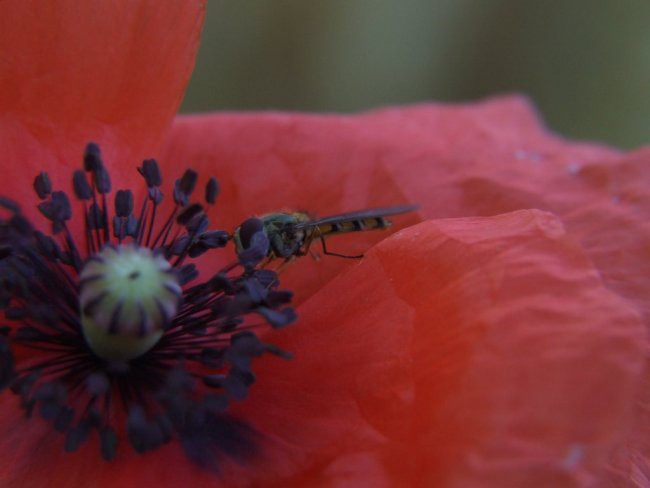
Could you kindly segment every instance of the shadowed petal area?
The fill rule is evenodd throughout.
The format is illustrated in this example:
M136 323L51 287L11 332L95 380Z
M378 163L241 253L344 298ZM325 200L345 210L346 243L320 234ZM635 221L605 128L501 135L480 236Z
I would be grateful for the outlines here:
M280 346L297 352L294 367L269 361L256 390L241 409L269 438L271 462L261 471L272 479L289 479L291 486L351 486L363 480L375 480L374 486L478 486L501 487L542 486L585 486L603 474L603 460L619 451L631 426L631 416L643 366L643 328L637 312L603 286L597 272L553 215L536 211L522 211L495 217L428 221L400 232L370 250L364 260L330 282L300 308L301 324L277 340Z
M103 461L98 455L98 442L93 434L88 444L74 453L67 453L63 451L64 436L54 431L39 418L25 419L18 407L19 399L6 397L0 406L2 417L0 444L3 454L2 465L0 469L0 485L5 486L18 486L26 488L52 487L57 488L84 488L90 486L98 488L107 488L118 484L125 487L154 486L162 488L180 486L220 486L215 474L198 468L187 460L177 443L165 446L151 453L140 455L129 449L121 449L118 458L112 462ZM126 443L125 438L120 441Z
M132 166L155 152L180 102L194 63L205 7L203 0L170 0L163 3L150 0L122 0L107 2L80 2L72 0L45 2L27 1L4 2L0 8L0 50L3 54L0 66L0 107L0 151L2 155L3 195L20 198L41 169L49 171L56 185L67 185L71 167L76 166L87 141L100 142L116 176L120 164ZM136 177L129 172L126 176L116 178L118 184ZM60 179L54 168L63 168Z

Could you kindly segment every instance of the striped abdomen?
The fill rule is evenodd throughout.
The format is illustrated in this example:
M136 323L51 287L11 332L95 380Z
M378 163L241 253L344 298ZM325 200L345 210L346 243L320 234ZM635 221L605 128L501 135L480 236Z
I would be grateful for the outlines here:
M388 228L392 223L384 217L374 217L373 218L369 218L345 220L338 222L322 224L317 225L314 230L322 236L353 232Z

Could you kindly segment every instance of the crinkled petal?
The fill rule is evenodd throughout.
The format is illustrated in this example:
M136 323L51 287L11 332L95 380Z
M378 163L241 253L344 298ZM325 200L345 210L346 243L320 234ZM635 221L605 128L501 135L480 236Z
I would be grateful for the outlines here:
M258 385L240 411L268 435L270 463L253 478L264 476L290 486L426 486L466 487L587 486L604 474L604 460L620 451L632 425L630 416L640 384L644 353L644 328L635 310L605 287L587 257L566 234L558 219L544 212L522 211L496 217L429 221L399 232L372 249L361 263L341 274L300 307L301 324L276 338L280 346L297 353L294 366L267 360Z
M646 327L650 327L650 196L647 191L650 186L650 149L643 149L630 154L613 164L597 163L584 166L576 177L582 179L595 195L591 202L580 202L565 214L567 224L577 236L601 273L605 283L633 303L645 319ZM611 486L624 486L633 480L636 486L650 485L650 406L650 362L646 360L644 386L640 391L634 414L634 426L626 441L625 450L611 459Z
M638 313L605 287L587 257L566 234L558 219L540 211L522 211L494 217L428 221L400 232L373 248L362 262L341 274L300 307L301 324L272 337L279 346L295 352L294 364L272 358L259 360L259 380L248 399L234 409L262 433L262 457L252 466L225 466L220 477L196 469L183 459L176 445L140 457L125 450L113 464L102 463L92 447L72 455L51 449L62 439L39 421L2 417L0 440L8 462L0 473L3 486L87 486L90 479L97 488L112 486L118 478L124 486L191 484L195 486L432 486L462 487L587 486L603 474L603 460L620 453L631 425L630 413L640 382L644 353L644 331Z
M190 161L200 170L217 176L222 187L220 216L227 226L233 226L254 213L263 213L284 208L305 210L319 216L364 208L409 203L421 204L420 217L407 215L395 218L395 230L422 219L496 214L527 208L540 208L560 214L575 208L575 199L592 202L593 192L584 187L575 174L582 166L594 163L611 164L621 156L617 151L603 146L570 142L554 136L544 128L528 102L522 97L510 96L464 105L433 104L384 109L357 115L318 115L271 113L259 114L220 114L180 117L174 125L163 159L170 166L179 161ZM310 295L352 262L326 258L322 264L307 260L287 271L286 277L299 291L298 300ZM382 231L341 237L331 241L330 249L347 254L359 254L386 236Z
M314 116L295 114L232 114L182 118L175 126L164 157L167 168L186 162L219 178L223 189L218 206L222 223L233 226L247 216L283 207L328 213L408 202L421 203L421 214L396 218L395 230L423 218L489 215L532 207L554 211L567 223L567 237L556 220L543 213L521 212L489 219L452 220L421 224L381 243L361 264L327 258L318 263L306 258L283 274L283 282L300 288L303 323L275 342L296 354L299 368L265 359L257 386L239 411L267 436L263 469L229 468L223 479L227 485L284 483L289 485L456 486L588 486L606 479L616 486L632 480L642 487L648 478L647 388L638 388L645 376L640 315L647 317L649 290L645 268L648 239L646 150L624 158L616 151L599 145L570 143L548 133L524 100L512 96L464 106L427 105L383 110L355 116ZM147 473L139 472L140 457L128 453L112 467L98 468L97 452L76 454L81 471L50 474L60 484L93 478L102 487L116 473L135 483L188 479L197 486L215 481L181 463L176 471L171 461L178 452L172 447L147 456ZM7 404L14 434L0 437L20 454L18 468L7 472L5 479L18 483L32 470L44 478L66 455L43 456L39 466L26 465L29 453L49 451L50 442L36 443L34 434L21 439L19 425ZM331 240L336 251L357 255L387 235L376 231ZM615 461L608 473L603 468L607 460Z
M649 179L650 151L646 148L626 155L600 144L570 142L549 132L523 97L507 96L467 105L432 104L384 109L359 115L247 114L225 114L177 119L166 150L170 160L197 159L224 181L225 220L232 224L254 212L264 212L284 207L312 210L322 215L362 208L406 202L420 203L419 219L499 214L529 207L551 211L562 218L570 235L582 246L597 268L607 286L635 305L650 330L650 220ZM627 453L613 460L614 485L625 484L630 479L641 485L650 483L650 421L650 388L644 388L636 400L635 428L630 431ZM304 259L285 274L285 281L300 289L298 301L310 296L345 268L354 265L347 260L324 259L319 263ZM380 232L332 240L330 247L357 255L386 236ZM413 223L412 216L396 218L398 225Z

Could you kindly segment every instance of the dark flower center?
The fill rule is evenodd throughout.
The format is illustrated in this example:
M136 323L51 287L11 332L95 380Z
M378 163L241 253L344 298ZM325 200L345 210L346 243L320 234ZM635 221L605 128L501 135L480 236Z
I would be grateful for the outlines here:
M145 160L139 169L148 189L136 216L132 191L117 190L110 210L111 181L97 145L90 143L85 150L84 169L73 173L73 189L83 211L83 235L75 235L71 229L72 206L65 192L53 191L49 176L43 172L34 180L34 188L41 201L37 208L51 224L51 236L34 229L15 202L0 196L0 308L10 325L0 326L0 387L16 393L28 418L37 412L65 436L65 450L74 452L94 431L99 434L102 457L113 460L119 440L126 437L137 452L148 451L172 440L179 440L190 458L202 466L214 466L219 452L238 459L254 453L257 434L249 425L227 413L230 400L243 400L256 378L251 369L252 359L268 352L288 359L289 354L260 340L255 332L265 324L278 329L296 320L290 304L292 293L278 288L277 274L258 265L268 251L268 240L261 229L253 247L237 254L239 260L196 284L199 273L195 265L186 261L229 245L233 240L229 232L209 229L207 211L217 201L218 183L211 177L205 188L205 205L189 202L199 176L189 169L175 182L173 192L174 207L160 223L162 175L155 160Z

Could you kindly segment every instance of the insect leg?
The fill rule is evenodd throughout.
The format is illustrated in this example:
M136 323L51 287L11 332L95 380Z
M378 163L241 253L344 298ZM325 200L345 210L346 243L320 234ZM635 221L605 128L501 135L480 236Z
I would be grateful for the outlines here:
M316 227L306 234L304 240L302 247L300 250L300 255L305 255L309 253L316 261L319 257L312 252L311 253L310 248L313 241L316 233L318 233L319 237L321 236L320 228Z
M267 256L261 263L259 266L260 269L264 269L272 262L274 258L271 256Z
M295 261L296 257L296 255L292 255L286 258L285 258L283 262L278 266L273 270L278 274L281 273L284 269Z
M318 237L321 242L322 250L323 250L323 254L349 259L358 259L363 258L364 254L350 256L352 255L347 255L331 252L327 250L324 236L323 235L319 235Z

